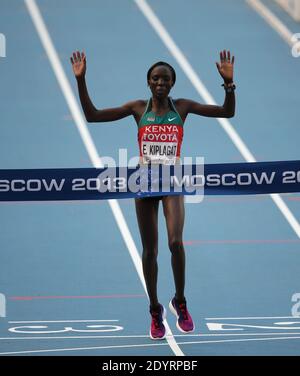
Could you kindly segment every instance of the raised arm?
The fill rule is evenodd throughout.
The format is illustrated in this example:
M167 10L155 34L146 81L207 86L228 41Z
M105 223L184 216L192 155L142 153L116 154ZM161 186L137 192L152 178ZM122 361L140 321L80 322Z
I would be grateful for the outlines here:
M131 115L137 116L135 109L137 105L135 101L127 103L119 107L114 108L100 109L95 108L89 96L88 92L85 78L86 68L86 57L83 51L82 54L78 51L73 53L73 55L70 59L72 64L73 71L77 81L78 88L80 100L87 122L106 122L118 120Z
M216 65L219 72L224 81L223 85L225 90L225 98L223 106L211 105L207 105L196 102L191 100L185 99L178 99L176 105L179 110L183 115L184 119L189 113L210 117L214 117L227 118L233 117L235 113L235 97L234 90L233 77L234 55L231 60L230 51L226 52L225 50L220 52L220 63L217 62Z

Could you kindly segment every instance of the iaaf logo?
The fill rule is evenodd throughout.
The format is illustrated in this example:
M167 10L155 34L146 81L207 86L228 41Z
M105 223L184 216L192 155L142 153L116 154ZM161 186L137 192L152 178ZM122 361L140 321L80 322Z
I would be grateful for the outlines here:
M0 57L6 57L6 39L4 34L0 33Z

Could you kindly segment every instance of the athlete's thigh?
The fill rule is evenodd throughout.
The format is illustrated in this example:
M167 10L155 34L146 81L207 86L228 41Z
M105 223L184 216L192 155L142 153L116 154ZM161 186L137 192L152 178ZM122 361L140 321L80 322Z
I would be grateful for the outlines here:
M182 240L182 236L184 224L185 215L184 200L184 195L175 195L173 196L164 196L162 200L163 204L164 215L165 215L168 234L169 241L175 239Z
M135 204L138 223L142 241L143 247L147 246L148 247L157 247L158 237L158 214L159 200L155 198L144 198L142 199L135 199Z

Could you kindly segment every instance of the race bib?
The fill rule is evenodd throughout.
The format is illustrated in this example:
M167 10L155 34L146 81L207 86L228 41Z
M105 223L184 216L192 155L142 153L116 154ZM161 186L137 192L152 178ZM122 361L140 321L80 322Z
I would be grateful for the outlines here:
M143 141L141 145L141 149L144 163L163 164L168 165L172 165L176 163L177 147L177 142L155 142Z

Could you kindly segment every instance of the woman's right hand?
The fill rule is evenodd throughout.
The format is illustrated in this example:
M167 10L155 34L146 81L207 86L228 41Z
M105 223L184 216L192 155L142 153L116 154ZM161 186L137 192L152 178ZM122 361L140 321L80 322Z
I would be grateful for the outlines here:
M70 57L74 74L76 78L84 77L86 72L86 57L84 52L81 52L81 54L78 50L77 52L73 52L73 56Z

